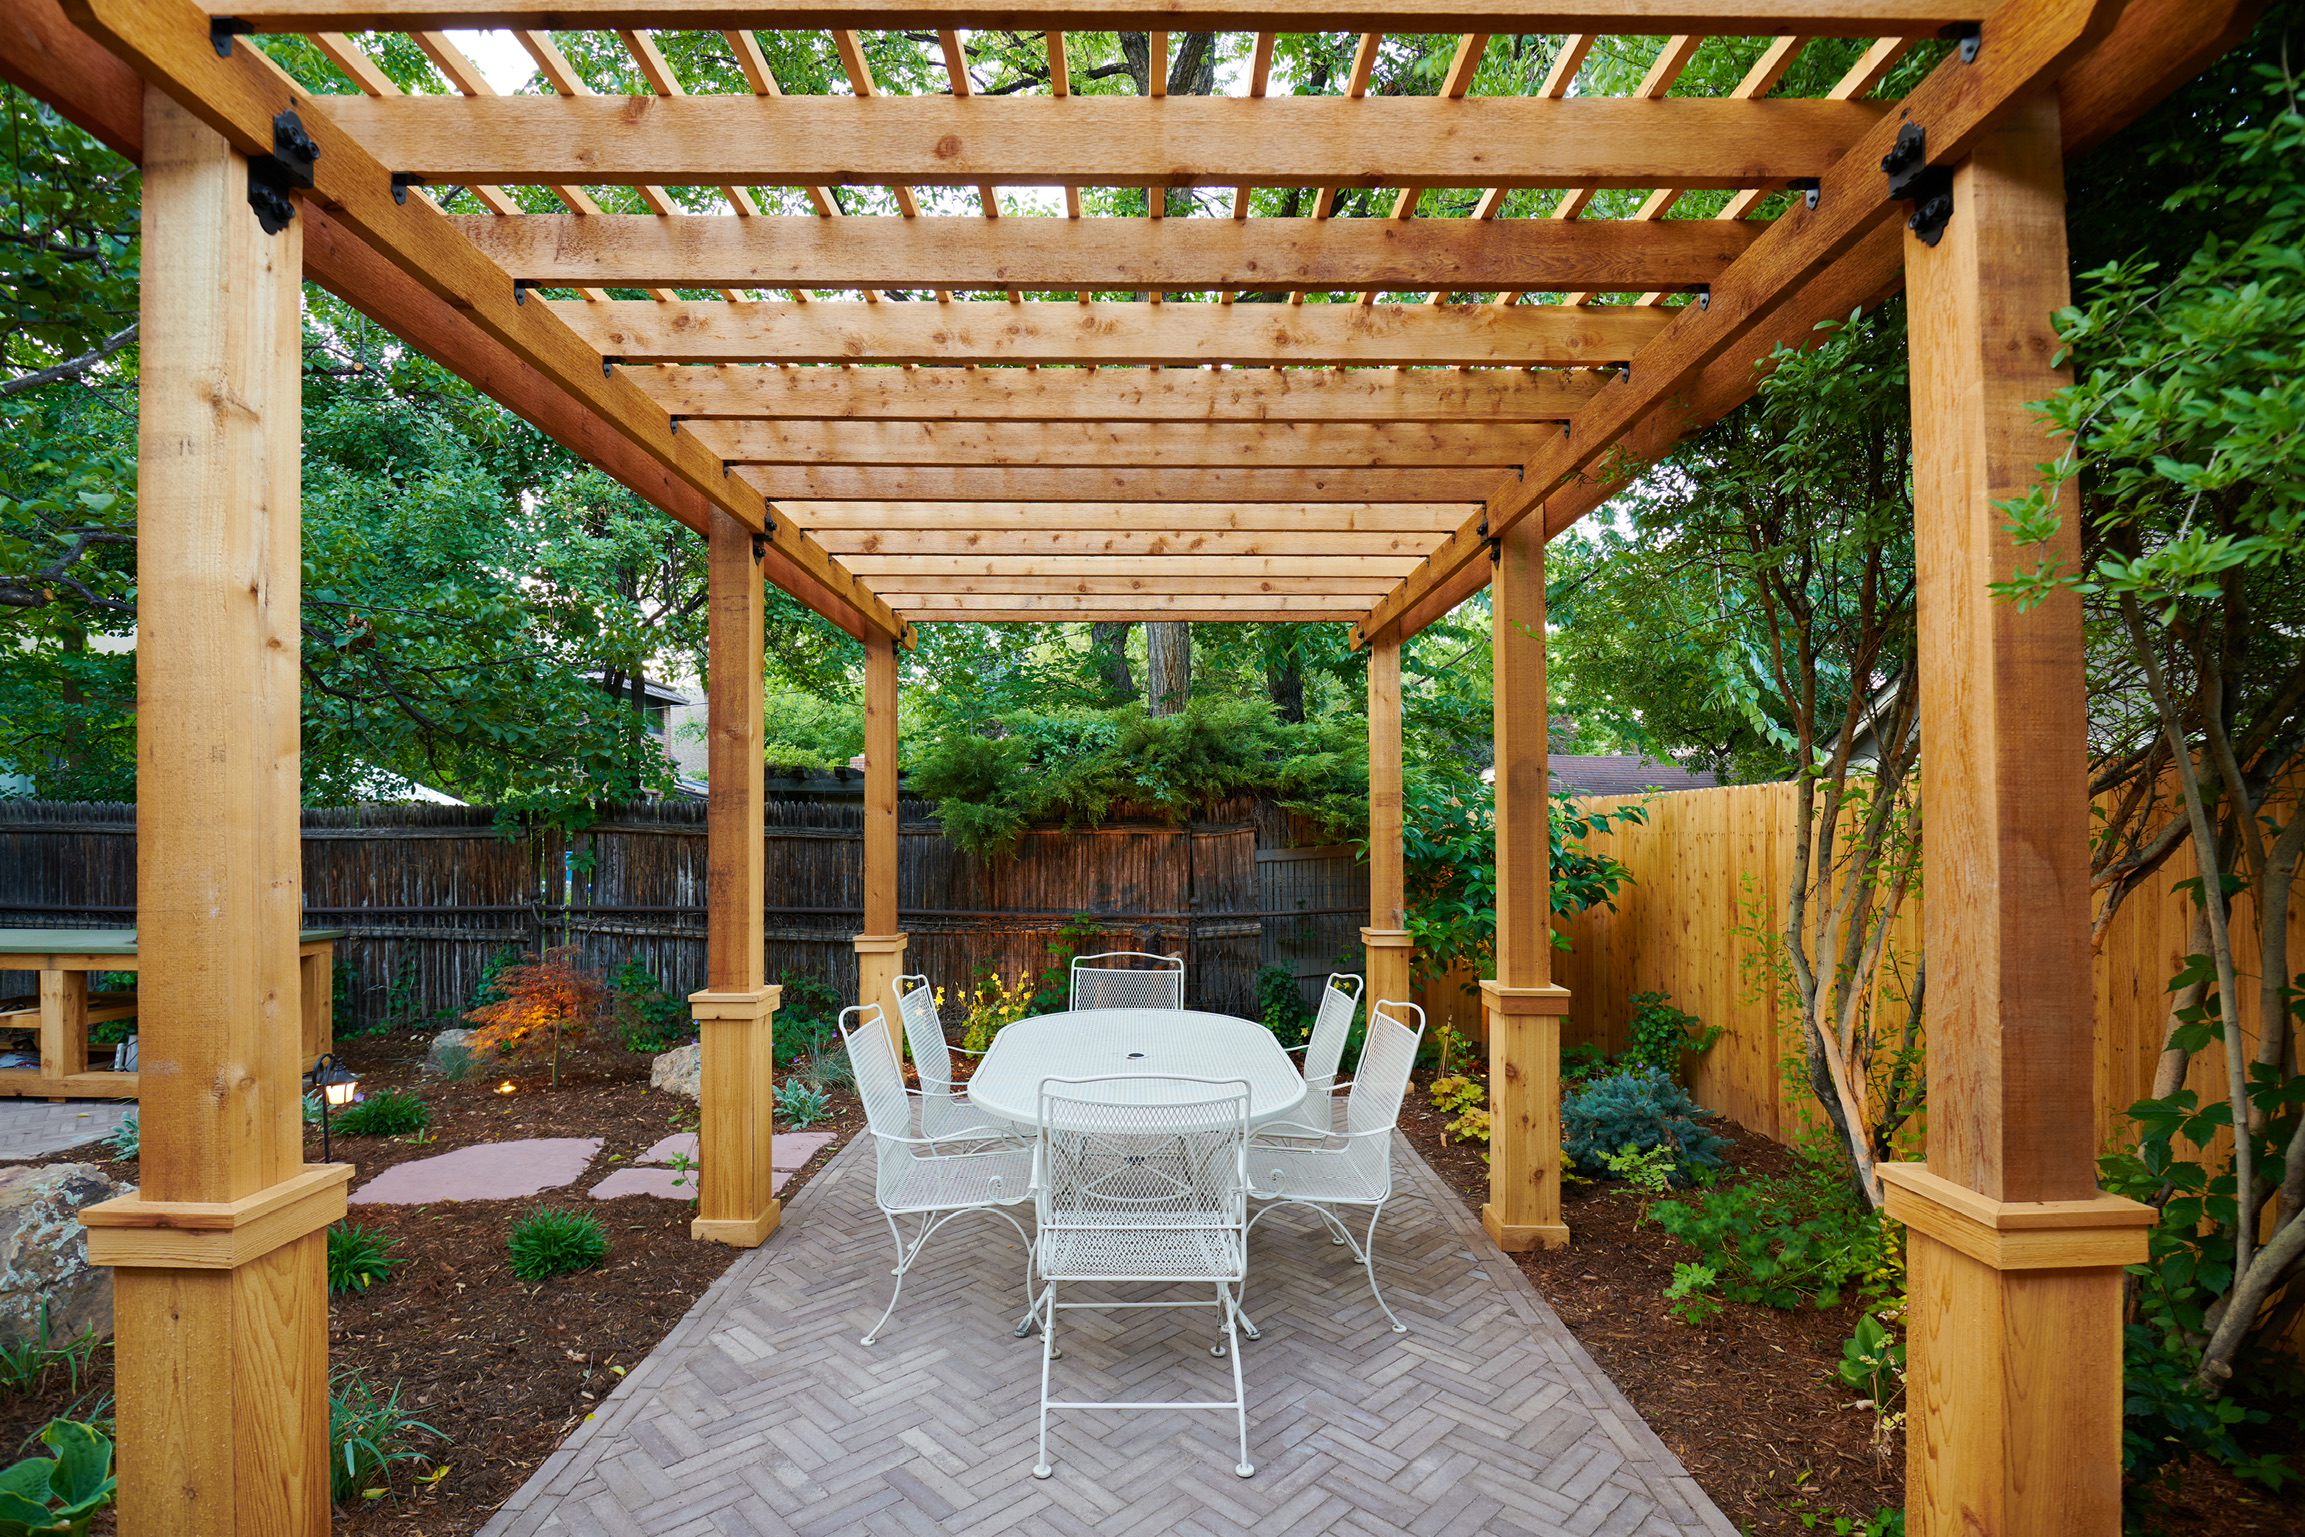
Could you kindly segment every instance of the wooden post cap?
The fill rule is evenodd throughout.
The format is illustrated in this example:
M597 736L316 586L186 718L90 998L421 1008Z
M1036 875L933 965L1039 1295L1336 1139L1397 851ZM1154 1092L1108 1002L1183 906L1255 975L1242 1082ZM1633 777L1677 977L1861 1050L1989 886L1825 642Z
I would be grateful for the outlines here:
M853 937L854 951L859 954L901 954L906 948L909 937L908 932L898 932L893 934L877 935L860 934Z
M2118 1267L2145 1261L2148 1251L2147 1231L2160 1215L2152 1208L2124 1197L2101 1193L2088 1200L2044 1202L2002 1202L1934 1174L1922 1163L1879 1164L1875 1170L1886 1188L1885 1210L1890 1217L1996 1270Z
M1384 949L1410 949L1414 947L1413 937L1408 930L1381 929L1364 927L1359 932L1365 947Z
M781 986L770 986L761 989L730 991L698 991L688 995L692 1017L698 1019L754 1020L766 1018L774 1014L781 1000Z
M233 1202L185 1202L144 1200L137 1191L86 1207L78 1214L87 1231L89 1261L95 1264L144 1268L234 1269L342 1218L347 1210L346 1190L355 1170L353 1164L306 1165L300 1173Z
M1480 986L1484 1008L1495 1014L1510 1016L1564 1016L1570 1012L1571 995L1568 989L1552 985L1527 987L1508 986L1492 979L1482 979Z

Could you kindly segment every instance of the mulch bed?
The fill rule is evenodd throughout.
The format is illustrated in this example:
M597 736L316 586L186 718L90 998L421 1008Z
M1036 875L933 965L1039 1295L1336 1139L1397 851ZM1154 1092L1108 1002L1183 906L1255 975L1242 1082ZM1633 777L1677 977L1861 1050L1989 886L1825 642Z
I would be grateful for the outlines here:
M1672 1281L1674 1263L1701 1257L1650 1222L1634 1227L1637 1205L1619 1181L1566 1183L1562 1207L1572 1244L1517 1257L1546 1301L1740 1531L1768 1537L1832 1530L1833 1517L1862 1518L1905 1503L1903 1433L1894 1430L1876 1447L1875 1418L1832 1373L1863 1309L1852 1300L1830 1309L1783 1310L1731 1301L1702 1326L1690 1326L1667 1311L1663 1290ZM2208 1464L2195 1463L2149 1529L2187 1537L2226 1537L2230 1534L2305 1534L2305 1501L2274 1499ZM1476 1210L1487 1197L1488 1167L1478 1147L1440 1141L1446 1117L1432 1110L1422 1073L1404 1108L1402 1129L1428 1161ZM1790 1174L1800 1161L1789 1149L1733 1123L1716 1119L1715 1128L1733 1139L1724 1164L1752 1175Z
M476 1143L532 1137L600 1136L605 1143L581 1180L532 1199L353 1206L349 1221L387 1232L403 1265L388 1282L331 1300L331 1365L360 1372L381 1389L398 1383L403 1410L441 1433L413 1441L430 1461L396 1471L392 1497L337 1509L336 1531L397 1537L458 1537L476 1531L632 1367L639 1364L742 1251L689 1238L690 1204L647 1195L594 1202L583 1192L672 1132L695 1129L695 1106L647 1087L649 1057L606 1046L565 1054L559 1088L550 1087L546 1064L497 1065L489 1076L453 1083L421 1075L411 1041L344 1041L339 1055L362 1076L362 1090L414 1086L434 1111L427 1138L337 1138L334 1156L359 1166L354 1188L388 1167ZM603 1267L535 1282L522 1282L510 1272L505 1237L513 1219L540 1204L591 1211L607 1229L611 1249ZM35 1394L0 1396L0 1460L76 1399L58 1373ZM779 1194L788 1201L864 1124L853 1094L837 1094L833 1119L809 1129L839 1134ZM84 1412L111 1388L110 1351L105 1348L77 1400ZM39 1161L89 1161L104 1152L84 1147ZM446 1465L437 1483L417 1486L412 1476ZM134 1182L133 1163L110 1166L117 1177ZM307 1157L319 1161L318 1127L313 1127Z

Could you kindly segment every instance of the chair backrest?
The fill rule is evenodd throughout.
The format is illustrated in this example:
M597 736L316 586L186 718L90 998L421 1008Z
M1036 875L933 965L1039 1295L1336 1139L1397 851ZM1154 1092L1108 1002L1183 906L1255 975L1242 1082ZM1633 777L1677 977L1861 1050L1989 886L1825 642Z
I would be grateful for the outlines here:
M1377 1133L1396 1125L1425 1025L1424 1011L1415 1004L1381 999L1372 1005L1365 1043L1347 1098L1345 1131L1352 1134ZM1389 1191L1389 1136L1354 1135L1347 1153L1365 1176Z
M884 1009L878 1004L866 1004L843 1009L838 1022L871 1131L882 1136L906 1137L913 1136L913 1119L910 1101L887 1029Z
M953 1079L950 1054L934 992L927 975L903 975L892 979L907 1044L925 1093L933 1093L939 1085L948 1091Z
M1039 1090L1041 1176L1037 1189L1037 1213L1043 1234L1068 1228L1147 1232L1147 1245L1158 1244L1160 1232L1240 1227L1245 1225L1245 1165L1251 1087L1245 1081L1129 1076L1043 1080Z
M1071 963L1071 1010L1110 1008L1182 1009L1183 959L1140 952L1106 952L1077 958ZM1125 963L1111 966L1092 964L1108 961Z
M1325 984L1304 1059L1303 1074L1310 1093L1324 1096L1334 1085L1350 1028L1366 983L1359 974L1332 973Z

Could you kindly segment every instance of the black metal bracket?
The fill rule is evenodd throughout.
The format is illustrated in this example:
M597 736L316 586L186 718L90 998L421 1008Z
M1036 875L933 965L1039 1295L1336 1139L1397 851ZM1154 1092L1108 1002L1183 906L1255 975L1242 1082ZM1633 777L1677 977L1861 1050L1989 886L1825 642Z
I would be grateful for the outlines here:
M732 467L734 461L725 459L721 461L724 480L729 477Z
M405 204L409 187L428 185L427 180L423 175L412 172L393 172L390 179L392 194L396 204Z
M1488 558L1492 565L1497 564L1501 558L1501 536L1491 535L1489 518L1485 510L1478 528L1478 535L1486 548Z
M524 305L530 285L527 280L515 279L513 283L513 290L516 306Z
M253 24L237 17L218 16L210 18L209 31L212 47L219 58L230 58L233 51L233 38L240 36L252 35L256 30Z
M1953 211L1953 174L1950 167L1928 164L1925 127L1909 120L1901 126L1894 146L1880 164L1887 175L1889 198L1909 201L1912 211L1906 224L1924 243L1933 247L1938 243Z
M1964 64L1973 64L1981 51L1982 35L1982 23L1977 21L1951 22L1939 30L1938 36L1946 40L1958 40L1960 57Z
M1821 190L1820 178L1810 177L1791 178L1788 182L1789 189L1803 191L1805 207L1813 212L1819 205Z
M681 415L671 414L668 419L671 435L678 436L680 423L686 418Z
M617 357L604 355L602 362L603 378L607 379L612 377L612 371L614 366L622 360Z
M273 120L273 152L268 155L253 155L248 158L248 201L266 234L278 234L296 217L291 189L310 189L314 184L314 167L320 151L292 108L277 114Z
M769 543L769 535L755 534L751 540L753 559L758 562L764 559Z
M1632 368L1630 360L1621 360L1607 365L1616 371L1621 382L1630 383Z
M1693 295L1695 306L1701 311L1708 310L1711 294L1711 287L1709 283L1702 283L1693 286L1690 291Z

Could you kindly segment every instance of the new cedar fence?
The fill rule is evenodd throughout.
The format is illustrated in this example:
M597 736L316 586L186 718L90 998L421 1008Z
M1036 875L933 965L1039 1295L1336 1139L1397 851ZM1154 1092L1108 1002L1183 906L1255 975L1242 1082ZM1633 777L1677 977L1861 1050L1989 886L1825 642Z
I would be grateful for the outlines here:
M1796 785L1783 782L1642 796L1649 818L1591 838L1591 850L1618 858L1633 872L1612 909L1596 908L1562 925L1574 948L1555 957L1555 976L1572 994L1572 1016L1563 1043L1588 1041L1614 1053L1629 1045L1630 994L1657 990L1724 1033L1708 1053L1692 1059L1688 1077L1695 1097L1748 1127L1789 1143L1814 1104L1803 1081L1786 1082L1779 1068L1798 1007L1760 982L1757 944L1748 934L1781 932L1797 824ZM2102 1138L2125 1140L2123 1111L2149 1091L2167 1027L2168 983L2185 957L2192 914L2177 886L2197 875L2189 844L2180 847L2154 881L2131 895L2103 931L2095 956L2095 1114ZM2222 1043L2193 1055L2187 1083L2209 1103L2226 1094ZM1921 898L1907 901L1894 938L1909 970L1921 940ZM2245 984L2240 998L2242 1027L2253 1051L2258 1029L2256 988ZM2291 954L2305 953L2305 903L2291 910ZM2245 897L2235 904L2235 933L2254 932L2254 911ZM1589 797L1582 804L1608 810L1628 797Z
M603 969L637 959L678 995L703 985L706 832L701 801L616 806L583 832L501 830L489 809L417 804L308 809L302 814L306 924L350 931L337 950L345 996L339 1028L431 1020L463 1008L492 957L570 943ZM945 836L925 801L900 802L900 915L910 939L905 963L958 994L984 969L1035 976L1050 962L1048 948L1076 914L1095 926L1083 950L1126 948L1185 956L1191 1005L1253 1017L1259 966L1281 965L1310 990L1356 948L1367 908L1367 870L1346 846L1305 847L1311 830L1269 803L1236 797L1186 825L1125 813L1094 829L1032 828L1013 857L972 857ZM862 795L771 789L767 796L767 966L770 977L810 977L853 999L862 897ZM0 800L0 927L129 927L135 922L134 806ZM31 973L0 973L0 995L30 990Z

